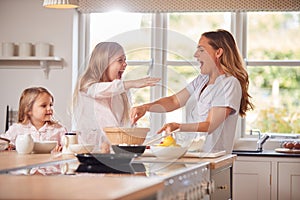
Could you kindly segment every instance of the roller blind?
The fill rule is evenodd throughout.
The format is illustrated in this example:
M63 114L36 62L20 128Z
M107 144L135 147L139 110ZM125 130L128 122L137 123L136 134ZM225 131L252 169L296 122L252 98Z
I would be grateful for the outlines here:
M79 0L79 6L78 11L83 13L102 12L117 10L128 12L155 13L153 12L225 12L268 11L300 11L300 0Z

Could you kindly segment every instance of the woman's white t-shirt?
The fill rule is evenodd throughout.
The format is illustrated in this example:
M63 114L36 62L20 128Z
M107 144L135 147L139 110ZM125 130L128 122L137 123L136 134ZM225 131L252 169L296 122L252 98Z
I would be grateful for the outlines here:
M193 80L186 88L189 92L191 96L186 104L186 123L193 123L205 121L208 115L209 110L213 107L229 107L233 110L225 121L215 130L207 136L203 149L204 152L214 152L224 150L228 153L232 153L234 138L239 111L242 94L242 90L239 81L233 76L220 75L216 80L214 84L209 84L202 92L202 90L208 82L209 78L208 75L203 75L201 74Z

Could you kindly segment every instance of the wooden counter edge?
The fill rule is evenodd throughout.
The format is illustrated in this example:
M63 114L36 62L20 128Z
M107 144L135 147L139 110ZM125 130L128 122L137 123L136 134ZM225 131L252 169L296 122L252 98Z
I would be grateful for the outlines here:
M233 163L236 159L237 156L233 154L228 154L223 156L222 157L216 158L215 158L212 160L211 161L207 160L205 160L210 162L210 168L213 169L217 169L227 165L233 164Z

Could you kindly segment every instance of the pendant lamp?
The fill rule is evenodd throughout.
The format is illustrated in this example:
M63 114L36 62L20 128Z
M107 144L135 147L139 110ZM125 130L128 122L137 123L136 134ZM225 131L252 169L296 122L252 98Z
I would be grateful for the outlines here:
M78 2L78 0L44 0L43 5L44 7L48 8L65 9L75 8L79 7Z

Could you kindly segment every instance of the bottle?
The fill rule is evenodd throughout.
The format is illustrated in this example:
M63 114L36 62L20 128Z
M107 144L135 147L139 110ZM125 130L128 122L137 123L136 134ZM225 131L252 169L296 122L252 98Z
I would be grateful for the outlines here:
M29 154L33 151L34 143L34 142L30 134L25 134L21 135L18 135L16 139L16 151L20 154Z

